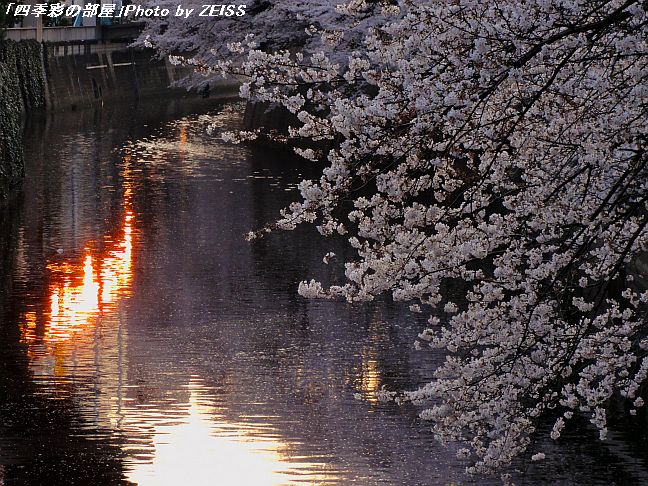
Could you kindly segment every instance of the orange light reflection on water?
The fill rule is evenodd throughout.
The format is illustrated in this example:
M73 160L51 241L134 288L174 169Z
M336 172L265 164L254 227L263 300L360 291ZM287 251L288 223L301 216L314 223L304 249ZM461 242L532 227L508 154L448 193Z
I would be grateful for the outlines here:
M119 302L131 294L134 213L132 207L132 191L127 184L123 198L123 215L117 230L118 237L106 248L93 250L91 245L85 248L82 261L72 259L62 261L52 262L47 265L49 283L47 290L49 304L40 314L34 311L26 312L23 316L21 328L21 340L28 344L38 344L45 347L48 353L60 358L66 354L66 344L74 338L97 326L103 313L114 310L118 306Z
M195 377L190 378L188 402L174 410L154 404L148 409L127 392L135 389L126 376L128 331L121 318L120 305L132 294L134 238L136 234L131 181L128 171L130 159L127 155L121 218L117 229L106 234L102 241L88 242L82 256L49 263L44 307L22 313L21 337L27 348L31 369L41 383L54 386L54 399L61 383L92 378L93 390L77 405L92 415L94 424L133 439L133 443L122 446L126 456L125 473L129 480L141 485L190 484L250 484L271 486L292 483L335 483L335 472L326 470L325 465L292 459L287 445L268 423L245 423L228 419L216 403L216 396ZM180 146L186 144L185 130L180 132Z

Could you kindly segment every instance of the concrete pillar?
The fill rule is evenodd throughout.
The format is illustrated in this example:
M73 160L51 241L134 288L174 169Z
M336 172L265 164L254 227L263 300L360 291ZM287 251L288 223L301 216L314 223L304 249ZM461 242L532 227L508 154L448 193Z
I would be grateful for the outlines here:
M36 18L36 38L37 42L43 42L43 20L42 16L40 16Z

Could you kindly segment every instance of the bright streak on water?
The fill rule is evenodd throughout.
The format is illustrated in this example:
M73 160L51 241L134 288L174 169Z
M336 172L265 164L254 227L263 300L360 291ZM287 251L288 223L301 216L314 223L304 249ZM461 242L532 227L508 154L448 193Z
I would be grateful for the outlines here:
M18 201L0 212L0 333L0 484L84 484L197 485L372 484L415 485L465 483L464 463L433 441L428 425L417 419L418 408L378 403L374 394L382 387L408 389L424 383L442 356L414 351L412 344L425 319L387 301L353 307L344 303L307 301L295 295L298 281L312 277L339 282L340 270L321 263L331 244L342 258L345 251L336 241L326 242L307 230L274 235L254 244L243 242L243 234L275 218L279 209L296 197L294 188L304 175L317 170L282 151L221 144L205 132L210 124L217 130L235 128L242 118L240 105L218 106L205 115L185 115L163 105L143 105L139 110L72 114L32 126L26 151L28 177ZM645 467L631 443L617 437L608 451L576 437L576 446L558 451L558 462L527 466L525 479L534 485L550 475L569 484L585 483L596 476L602 485L645 477Z

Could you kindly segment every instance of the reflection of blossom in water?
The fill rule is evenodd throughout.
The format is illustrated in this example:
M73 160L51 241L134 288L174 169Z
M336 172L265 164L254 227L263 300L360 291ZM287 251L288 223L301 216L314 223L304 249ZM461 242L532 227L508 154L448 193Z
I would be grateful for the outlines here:
M224 106L215 113L181 118L166 125L165 132L146 138L138 140L128 145L127 150L138 158L138 162L149 170L148 176L158 180L172 178L176 176L198 178L206 175L205 162L214 160L215 154L227 159L230 167L234 161L241 160L241 156L245 151L245 147L236 147L222 142L217 134L226 129L230 129L240 123L240 112L241 106L236 104L229 104ZM206 139L204 135L210 128L214 133L212 139ZM174 136L167 135L169 130Z

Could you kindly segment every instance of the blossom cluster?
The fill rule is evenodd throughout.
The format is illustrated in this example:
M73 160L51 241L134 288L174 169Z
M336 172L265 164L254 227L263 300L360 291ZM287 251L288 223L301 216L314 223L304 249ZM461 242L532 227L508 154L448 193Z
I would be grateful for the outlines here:
M307 30L323 40L304 49L268 49L253 35L228 43L235 58L211 60L201 71L246 76L241 96L282 105L301 121L289 130L291 138L313 140L312 148L297 150L302 157L325 165L320 179L300 183L301 200L284 209L280 220L250 236L312 223L322 235L345 234L357 257L345 263L346 281L326 288L317 281L303 282L298 291L306 297L370 300L384 292L430 315L428 328L420 333L417 346L446 354L432 381L413 392L382 391L380 396L431 404L420 416L433 422L433 431L442 442L463 442L460 456L474 459L470 472L497 471L529 448L540 419L550 412L559 417L549 435L556 440L575 413L587 415L603 440L607 433L607 405L614 396L627 397L631 414L644 404L640 392L648 374L647 291L636 286L627 265L648 251L648 8L645 2L629 0L543 0L484 2L476 0L376 2L354 0L337 6L338 23ZM227 134L228 141L250 139L256 133Z
M264 52L275 52L282 49L313 51L323 50L340 62L344 62L347 53L361 45L362 39L367 30L377 26L389 16L393 16L393 6L383 0L366 4L362 16L355 16L351 22L345 22L344 36L339 28L344 19L345 14L334 7L340 0L238 0L239 8L245 10L245 15L215 19L192 15L185 18L145 18L145 29L136 44L145 46L152 42L160 55L170 56L185 53L198 74L188 76L181 83L191 86L203 84L214 73L204 67L215 67L223 58L240 61L245 57L249 44ZM144 7L158 7L172 10L177 4L177 0L151 0L142 3ZM203 2L196 0L187 0L182 3L184 10L193 9L197 12L201 10ZM414 0L423 3L427 0Z
M38 17L73 17L80 16L86 18L123 18L127 17L136 18L156 18L163 20L172 15L186 19L194 15L202 18L227 17L240 17L245 15L246 4L201 4L199 8L186 8L181 4L176 4L175 9L159 7L159 5L148 7L133 4L122 6L106 3L88 3L83 6L74 4L68 5L62 3L40 4L18 4L13 2L8 4L5 11L6 15L13 15L19 17L33 16Z

